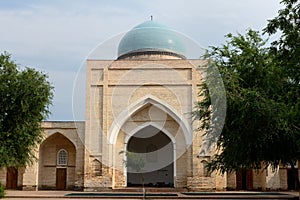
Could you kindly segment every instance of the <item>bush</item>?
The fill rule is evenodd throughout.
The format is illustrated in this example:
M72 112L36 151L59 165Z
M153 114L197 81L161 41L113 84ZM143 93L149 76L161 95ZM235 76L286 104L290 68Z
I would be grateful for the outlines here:
M4 198L5 194L4 186L0 183L0 198Z

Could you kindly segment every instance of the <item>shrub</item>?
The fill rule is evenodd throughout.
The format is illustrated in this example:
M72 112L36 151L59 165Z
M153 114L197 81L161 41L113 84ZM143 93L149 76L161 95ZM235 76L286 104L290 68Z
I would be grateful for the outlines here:
M0 198L4 198L5 194L4 186L0 183Z

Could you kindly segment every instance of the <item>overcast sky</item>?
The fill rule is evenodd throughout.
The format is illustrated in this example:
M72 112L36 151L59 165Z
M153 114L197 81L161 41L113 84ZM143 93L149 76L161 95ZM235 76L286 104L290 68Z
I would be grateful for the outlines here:
M267 20L276 16L278 10L282 7L279 0L174 0L88 0L82 1L74 0L0 0L0 52L6 51L12 54L12 59L22 66L33 67L48 74L51 82L55 88L55 96L49 120L73 120L72 101L73 82L78 71L91 51L98 45L116 35L126 32L136 25L148 20L152 14L155 20L192 38L203 47L217 46L225 42L224 35L228 33L244 33L249 28L260 30L266 26ZM76 119L84 120L83 115Z

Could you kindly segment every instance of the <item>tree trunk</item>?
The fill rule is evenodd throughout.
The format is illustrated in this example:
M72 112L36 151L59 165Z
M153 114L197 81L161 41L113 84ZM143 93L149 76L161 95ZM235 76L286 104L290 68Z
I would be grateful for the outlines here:
M142 173L141 174L142 187L143 195L143 199L146 199L146 191L144 181L144 177Z

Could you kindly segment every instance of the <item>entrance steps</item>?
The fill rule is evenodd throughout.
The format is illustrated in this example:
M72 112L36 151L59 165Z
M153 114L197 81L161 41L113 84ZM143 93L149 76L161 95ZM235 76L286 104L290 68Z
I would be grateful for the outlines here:
M145 187L146 191L146 192L161 193L169 193L173 192L176 193L180 192L185 192L189 191L185 188L176 188L160 187L162 188L156 187ZM143 188L141 187L128 187L124 188L120 188L112 189L112 192L121 192L119 193L126 192L142 192Z
M173 192L158 192L160 193L148 192L147 194L147 198L152 199L214 199L214 200L218 199L222 200L235 199L240 200L244 199L261 200L265 199L268 200L272 200L276 199L281 200L294 200L299 199L298 192L287 192L283 193L279 192L246 192L248 191L240 192L231 191L229 192L185 192L181 193L172 191ZM28 191L6 190L6 199L22 199L26 200L41 199L83 199L114 199L118 200L131 199L142 199L142 192L113 192L116 190L109 192L90 192L68 191ZM175 188L149 188L147 189L166 190L171 190ZM139 188L128 188L132 190L134 189L138 190Z

